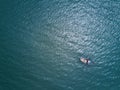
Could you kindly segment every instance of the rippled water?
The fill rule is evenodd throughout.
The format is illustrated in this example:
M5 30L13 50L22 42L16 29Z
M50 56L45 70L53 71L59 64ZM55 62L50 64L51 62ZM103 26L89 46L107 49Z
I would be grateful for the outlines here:
M119 90L120 86L120 72L119 68L120 64L120 32L119 28L120 24L120 0L32 0L28 1L24 0L23 1L17 0L10 1L6 0L1 0L0 3L0 65L0 90ZM95 64L92 66L87 66L78 61L80 57L86 57L91 59Z

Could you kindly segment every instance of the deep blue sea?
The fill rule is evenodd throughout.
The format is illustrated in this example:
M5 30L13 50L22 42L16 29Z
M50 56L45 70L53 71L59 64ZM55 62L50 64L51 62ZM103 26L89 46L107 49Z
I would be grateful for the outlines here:
M119 90L120 88L120 0L0 0L0 90ZM80 62L79 59L81 57L89 58L89 59L94 62L94 65L86 65Z

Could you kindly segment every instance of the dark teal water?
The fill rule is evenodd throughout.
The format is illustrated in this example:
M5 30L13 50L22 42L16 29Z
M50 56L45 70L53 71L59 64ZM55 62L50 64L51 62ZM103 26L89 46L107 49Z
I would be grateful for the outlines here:
M120 0L11 0L0 0L0 90L119 90L120 86L120 33ZM96 64L92 66L87 66L78 61L80 57L86 57L91 59Z

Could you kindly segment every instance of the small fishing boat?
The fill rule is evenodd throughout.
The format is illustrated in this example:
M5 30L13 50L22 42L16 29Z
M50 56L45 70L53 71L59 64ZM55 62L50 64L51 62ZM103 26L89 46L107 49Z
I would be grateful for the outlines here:
M90 64L92 62L90 60L82 57L81 56L80 61L83 62L85 64Z

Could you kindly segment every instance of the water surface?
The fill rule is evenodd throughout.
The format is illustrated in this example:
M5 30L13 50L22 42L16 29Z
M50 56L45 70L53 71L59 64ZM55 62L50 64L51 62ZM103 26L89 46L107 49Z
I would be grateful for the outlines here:
M120 4L119 0L51 0L33 0L29 1L23 0L24 1L18 0L9 1L7 0L1 0L0 3L0 90L118 90L120 87L120 72L119 68L120 64L120 32L119 28L120 24ZM92 66L87 66L78 61L80 57L86 57L91 59L96 64Z

